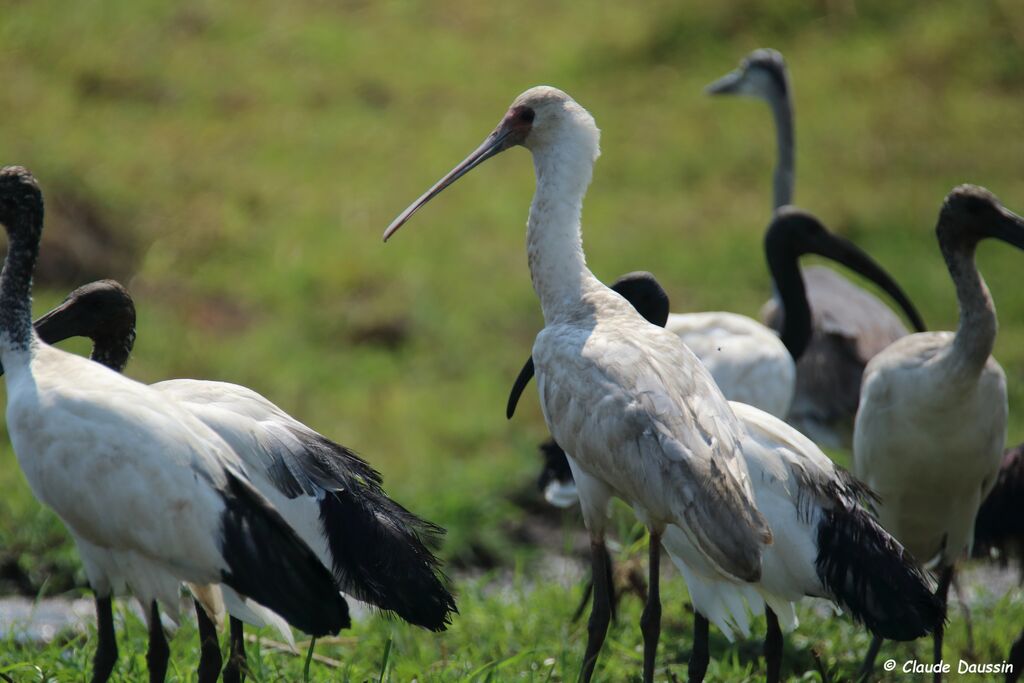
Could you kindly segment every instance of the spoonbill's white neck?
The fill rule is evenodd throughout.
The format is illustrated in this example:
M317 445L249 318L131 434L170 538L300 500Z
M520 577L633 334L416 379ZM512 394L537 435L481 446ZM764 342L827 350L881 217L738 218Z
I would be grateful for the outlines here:
M533 286L539 298L546 324L573 315L587 291L602 286L586 265L581 238L581 215L583 200L592 176L594 162L599 155L599 134L591 119L588 126L586 121L573 121L564 127L561 136L531 146L537 183L528 218L527 253Z
M964 373L973 377L980 373L993 350L998 326L995 307L989 291L975 263L976 239L954 240L940 232L940 246L956 289L959 308L959 320L954 342L945 359L955 374Z

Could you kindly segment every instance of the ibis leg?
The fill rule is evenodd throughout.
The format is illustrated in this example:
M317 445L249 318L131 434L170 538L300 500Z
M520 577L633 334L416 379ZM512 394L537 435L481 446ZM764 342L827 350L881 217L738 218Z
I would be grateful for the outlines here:
M198 601L194 601L201 647L198 671L198 683L215 683L220 675L222 660L218 636L215 625Z
M704 679L709 663L709 621L698 612L694 613L694 636L692 650L688 666L688 683L701 683Z
M766 668L766 683L779 683L780 677L783 643L783 637L777 616L771 608L766 606L766 614L767 628L764 646L764 653Z
M660 534L651 530L649 546L649 585L647 601L641 617L640 624L644 642L644 683L653 683L657 648L660 635L661 617L660 591L659 587L660 571Z
M591 540L592 574L594 583L593 594L593 604L588 626L588 639L580 677L581 683L587 683L592 679L598 656L604 642L610 620L611 613L607 561L608 555L603 538Z
M882 636L874 635L859 673L857 681L866 681L870 679L873 672L875 661L880 650L883 640Z
M942 659L943 640L945 623L945 618L947 611L947 600L949 588L954 574L954 566L950 565L942 570L938 586L936 591L936 595L939 599L941 604L941 612L942 616L933 633L934 643L934 661L937 665ZM941 683L942 679L942 675L941 671L937 670L933 674L933 683Z
M954 575L952 582L952 587L962 610L965 622L967 641L967 654L969 659L976 659L972 614L960 582L960 575Z
M244 627L242 622L234 617L230 617L230 639L229 658L223 672L223 683L243 683L246 664L246 657L244 645Z
M1009 662L1012 666L1011 671L1006 674L1006 683L1016 683L1020 678L1022 670L1024 667L1024 630L1011 647L1009 655Z
M111 675L118 656L112 611L112 596L100 597L98 594L95 599L97 616L98 646L94 657L91 683L106 683Z
M149 644L146 656L150 683L163 683L165 679L170 652L161 621L158 603L154 600L151 604L149 624Z

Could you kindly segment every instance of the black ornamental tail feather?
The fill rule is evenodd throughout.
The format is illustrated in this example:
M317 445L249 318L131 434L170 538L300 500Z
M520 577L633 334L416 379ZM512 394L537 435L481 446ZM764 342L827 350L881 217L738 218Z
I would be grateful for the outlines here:
M818 555L816 567L819 578L836 602L877 636L898 641L912 640L932 632L945 618L941 604L934 594L923 571L908 551L862 507L848 501L824 512L818 528Z
M315 637L335 634L350 625L348 606L338 589L330 572L263 496L249 484L228 471L227 483L222 492L225 508L222 517L222 553L229 567L221 575L225 584L278 614L293 626Z
M445 630L457 608L438 560L430 548L437 546L444 529L418 517L391 499L374 485L355 489L329 492L320 502L320 517L332 556L335 577L343 591L382 610L392 612L407 622L434 631Z

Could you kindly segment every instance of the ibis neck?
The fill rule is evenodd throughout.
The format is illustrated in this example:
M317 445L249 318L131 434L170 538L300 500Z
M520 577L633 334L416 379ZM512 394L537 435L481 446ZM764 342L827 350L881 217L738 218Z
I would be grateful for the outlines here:
M122 372L126 366L135 340L135 331L133 327L130 331L110 335L95 337L91 359L117 372Z
M939 233L940 246L956 288L960 314L954 341L946 359L954 371L966 373L975 376L981 372L993 350L998 326L994 304L988 289L975 263L976 239L956 239L955 235Z
M791 204L794 191L795 161L795 142L792 107L789 95L788 88L775 88L767 99L772 111L776 130L778 158L773 177L773 191L774 209Z
M808 346L812 333L812 316L806 293L805 283L799 268L798 259L793 255L768 253L767 258L770 272L774 283L782 314L782 322L780 338L794 360L798 361Z
M39 244L37 226L10 226L8 251L0 278L0 351L19 351L28 349L33 339L33 329L31 317L31 296L32 276L38 256Z
M546 324L571 316L577 311L587 291L600 284L586 265L581 236L581 215L583 199L591 179L596 150L588 153L585 145L576 146L547 146L533 151L537 184L528 219L527 252L533 286L539 298Z

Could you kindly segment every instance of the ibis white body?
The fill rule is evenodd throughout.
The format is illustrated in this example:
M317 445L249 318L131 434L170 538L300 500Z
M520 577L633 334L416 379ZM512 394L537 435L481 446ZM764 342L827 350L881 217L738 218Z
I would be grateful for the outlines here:
M181 581L199 584L219 583L228 566L218 546L220 520L226 506L217 488L225 484L225 469L244 477L240 461L220 437L194 417L148 388L93 362L37 342L26 351L2 353L8 394L7 425L17 459L35 496L61 516L78 546L91 585L101 594L130 589L149 614L148 606L156 599L173 619L177 617Z
M996 480L1005 444L1007 417L1007 395L1005 375L998 363L990 356L979 370L959 366L953 352L954 334L947 332L913 334L901 339L873 359L866 369L855 433L855 472L881 495L880 519L922 562L938 558L941 565L949 565L970 549L977 510Z
M722 393L729 400L749 404L782 419L787 415L794 396L796 371L796 366L790 353L774 331L748 317L728 312L701 312L697 313L671 314L665 328L679 336L709 370Z
M991 193L979 187L965 185L954 189L945 200L936 227L938 242L955 286L960 313L957 331L920 333L901 338L874 357L865 370L854 434L854 472L881 495L879 518L921 561L937 560L940 567L949 567L971 547L976 515L981 503L996 481L1005 443L1008 407L1005 374L992 356L998 326L994 303L974 260L977 242L992 236L1024 250L1024 220L1003 207Z

